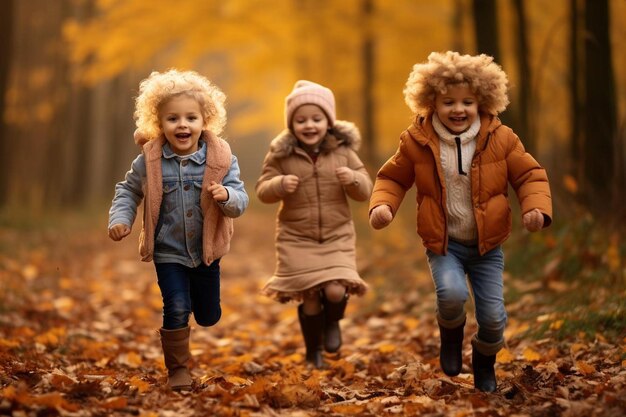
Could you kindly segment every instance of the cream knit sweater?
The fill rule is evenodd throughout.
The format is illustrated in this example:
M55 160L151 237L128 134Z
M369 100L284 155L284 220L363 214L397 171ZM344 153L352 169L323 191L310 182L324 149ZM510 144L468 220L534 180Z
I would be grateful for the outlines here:
M478 237L476 223L473 212L471 194L471 165L476 146L476 137L480 129L480 119L477 117L468 130L460 134L456 135L447 130L434 112L432 121L434 129L440 140L440 153L446 188L448 220L448 234L450 239L466 244L476 244ZM460 146L461 162L459 164L458 151Z

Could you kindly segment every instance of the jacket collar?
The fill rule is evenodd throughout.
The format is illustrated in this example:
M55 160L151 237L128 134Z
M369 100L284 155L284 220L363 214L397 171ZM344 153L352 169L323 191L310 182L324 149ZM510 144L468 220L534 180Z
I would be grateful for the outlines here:
M432 110L424 116L418 114L407 130L411 137L422 146L434 146L438 149L438 137L432 125ZM480 151L485 147L488 136L498 128L502 124L500 120L497 116L487 114L480 112L480 120L481 126L477 138L476 152Z
M206 146L204 140L200 140L198 143L198 150L190 155L182 156L178 155L173 151L167 142L163 146L163 157L166 159L178 158L180 160L187 159L199 165L205 164L206 160Z
M165 157L167 159L178 156L170 148L163 134L152 140L146 141L142 146L147 162ZM199 142L199 149L188 158L197 163L202 164L207 162L206 153L206 141L210 139L210 135L207 131L203 131L202 135Z

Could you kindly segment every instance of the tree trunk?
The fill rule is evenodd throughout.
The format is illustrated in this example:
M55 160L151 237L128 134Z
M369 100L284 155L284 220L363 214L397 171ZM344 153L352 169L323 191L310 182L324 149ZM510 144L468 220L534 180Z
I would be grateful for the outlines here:
M473 10L474 24L476 40L476 45L477 53L490 55L494 58L495 62L501 65L498 38L499 40L497 13L496 4L496 0L473 0L472 6ZM515 118L510 115L506 112L499 115L503 123L507 125L517 132Z
M452 40L453 50L458 52L462 54L467 53L466 50L464 33L463 28L463 17L466 13L463 0L454 0L453 6L452 17L452 30L454 35Z
M498 32L496 6L496 0L473 0L473 11L476 40L476 44L477 52L486 54L492 56L496 62L500 63L500 57L498 39L499 39Z
M529 50L527 38L526 13L525 15L524 0L514 0L514 6L517 22L517 54L519 78L519 86L517 89L517 117L515 129L519 137L522 138L526 150L532 154L536 154L536 137L528 135L530 131L529 124L529 119L528 115L529 111L531 79L530 67L528 62Z
M623 189L614 194L611 189L615 179L616 104L612 65L611 48L609 36L609 7L608 0L585 0L585 7L585 112L584 141L582 149L583 165L586 189L586 197L590 199L590 206L599 214L609 213L618 208L619 202L623 201Z
M363 70L364 71L363 78L362 92L363 102L363 124L361 130L362 142L364 146L365 155L365 159L371 163L374 161L375 150L374 145L374 84L374 41L369 26L369 22L372 18L373 12L373 7L372 0L363 0L362 6L363 16L363 21L366 22L365 27L362 50Z
M580 180L583 176L582 161L582 148L584 128L584 121L581 117L583 113L582 104L584 100L583 91L585 90L580 86L582 71L584 64L581 60L584 55L582 36L581 24L580 20L582 15L579 4L581 0L570 0L570 25L571 29L570 42L570 64L571 82L570 86L571 96L570 110L571 114L571 143L572 167L571 171L574 177Z
M8 88L10 71L12 59L14 22L15 18L14 13L15 9L13 0L6 0L3 4L3 10L0 16L0 52L0 86L0 127L0 167L0 206L3 206L6 200L8 186L9 174L7 161L9 156L8 143L9 133L5 125L4 117L6 106L6 97Z

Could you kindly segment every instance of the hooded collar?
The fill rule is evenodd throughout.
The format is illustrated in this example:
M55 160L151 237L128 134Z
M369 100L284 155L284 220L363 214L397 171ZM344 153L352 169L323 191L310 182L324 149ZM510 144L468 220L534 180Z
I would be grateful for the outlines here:
M360 148L361 138L359 130L353 123L341 120L337 120L332 128L321 141L320 148L320 153L327 153L341 146L346 146L356 151ZM284 129L277 137L272 140L270 147L270 153L279 158L286 157L295 153L306 152L298 146L298 141L294 134L288 129Z

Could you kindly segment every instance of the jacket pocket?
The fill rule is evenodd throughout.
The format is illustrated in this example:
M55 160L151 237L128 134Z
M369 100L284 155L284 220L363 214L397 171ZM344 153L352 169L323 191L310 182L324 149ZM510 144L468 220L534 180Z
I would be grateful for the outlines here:
M202 215L201 203L202 193L202 180L193 180L193 194L192 198L195 203L195 209L198 214ZM211 194L205 191L205 198L212 201L213 200Z
M177 192L181 185L177 182L164 182L163 187L163 197L161 207L161 213L166 214L170 213L175 210L178 204Z
M155 239L155 243L158 244L162 243L167 235L168 232L171 226L170 224L163 224L158 231L158 233Z

